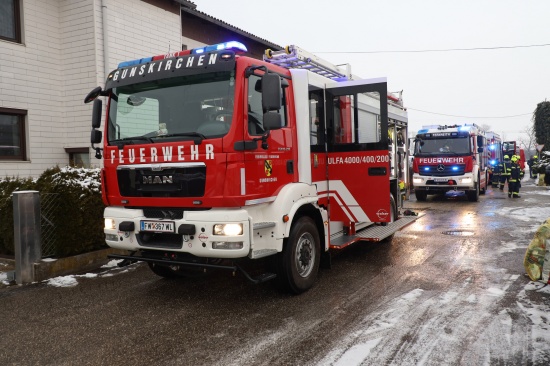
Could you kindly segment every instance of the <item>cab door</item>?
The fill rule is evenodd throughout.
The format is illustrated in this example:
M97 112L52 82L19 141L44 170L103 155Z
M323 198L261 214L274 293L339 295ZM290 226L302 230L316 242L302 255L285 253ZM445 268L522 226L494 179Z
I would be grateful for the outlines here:
M390 206L390 184L389 180L390 170L388 144L388 123L387 84L385 78L379 79L352 81L327 84L325 90L326 155L327 195L330 221L341 221L345 227L356 227L351 223L386 222L391 221Z
M253 74L247 78L246 97L246 113L244 121L244 133L243 140L248 141L254 141L254 148L248 149L244 151L245 168L245 186L243 192L247 197L248 202L268 202L274 200L280 188L296 180L296 163L292 132L288 122L288 106L286 92L286 88L282 88L282 96L281 109L275 112L281 115L282 127L269 131L269 139L261 140L266 132L263 126L263 113L261 87L261 77Z

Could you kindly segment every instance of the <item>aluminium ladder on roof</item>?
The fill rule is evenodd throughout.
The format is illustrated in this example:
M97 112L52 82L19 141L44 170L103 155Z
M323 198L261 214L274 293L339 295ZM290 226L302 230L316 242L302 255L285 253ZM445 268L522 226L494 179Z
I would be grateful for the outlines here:
M266 50L262 60L289 69L305 69L336 81L348 80L352 80L351 69L348 63L345 70L325 60L294 45L290 45L279 51Z

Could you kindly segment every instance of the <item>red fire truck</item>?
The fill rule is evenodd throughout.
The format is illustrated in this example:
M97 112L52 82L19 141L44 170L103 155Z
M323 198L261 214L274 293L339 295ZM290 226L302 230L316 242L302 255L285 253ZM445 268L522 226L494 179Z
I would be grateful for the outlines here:
M386 79L356 80L348 68L337 67L294 46L275 52L268 49L264 61L244 56L245 46L236 41L124 62L109 74L104 88L97 87L85 98L85 102L94 101L91 142L97 157L103 158L102 181L106 242L111 247L130 251L128 255L111 255L112 258L146 262L155 274L168 278L189 275L197 270L222 269L241 273L256 284L274 278L293 294L306 291L314 284L320 264L330 266L330 252L360 241L379 241L392 236L397 230L414 221L415 217L399 217L400 192L399 181L406 181L408 174L406 159L407 114L400 98L388 93ZM250 270L251 259L265 258L269 265L259 275ZM100 95L108 98L104 131L100 130L102 109ZM103 140L102 148L94 146Z
M505 141L502 145L503 156L508 155L511 159L512 155L516 155L520 157L519 164L522 171L525 169L525 156L524 149L520 147L518 143L515 141Z
M494 132L490 131L486 133L487 153L488 163L489 161L488 167L489 181L493 187L497 187L499 184L499 178L498 174L494 176L493 175L494 170L498 163L503 161L503 156L502 141L500 136Z
M486 144L486 136L484 131L476 124L424 126L418 133L415 140L413 167L413 182L417 201L425 201L428 194L445 193L449 191L465 191L469 200L474 202L479 200L479 195L485 193L488 183L488 158L484 151Z

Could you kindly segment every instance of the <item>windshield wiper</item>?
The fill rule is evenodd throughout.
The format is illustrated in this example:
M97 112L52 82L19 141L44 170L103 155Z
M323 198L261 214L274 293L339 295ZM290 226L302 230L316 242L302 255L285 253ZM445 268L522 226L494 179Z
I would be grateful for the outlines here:
M129 142L135 140L139 140L146 141L151 143L155 143L154 142L152 139L152 138L144 136L136 136L132 137L128 137L112 140L111 139L110 143L118 143L122 142L124 143Z
M196 132L184 132L180 133L173 133L160 135L155 137L156 138L176 137L198 137L202 140L199 141L201 142L207 138L206 136L200 133Z

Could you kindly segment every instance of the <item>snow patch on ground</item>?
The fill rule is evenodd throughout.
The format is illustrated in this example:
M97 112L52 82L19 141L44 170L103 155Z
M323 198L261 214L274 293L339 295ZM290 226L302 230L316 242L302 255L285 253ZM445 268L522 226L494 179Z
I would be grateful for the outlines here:
M76 276L70 275L68 276L61 276L53 278L50 279L46 281L48 285L56 287L72 287L77 286L78 282L75 277Z
M550 352L548 352L550 341L550 306L547 305L535 304L529 300L527 292L532 291L539 292L550 295L550 286L539 282L529 282L518 295L518 299L517 304L525 316L529 318L532 324L531 331L531 340L534 351L534 356L535 360L542 360L549 361L545 364L550 364Z
M123 261L122 259L117 259L115 260L111 260L106 264L102 266L100 267L102 268L113 268L119 266L117 265Z
M73 287L78 285L78 278L84 278L89 279L106 277L110 277L124 273L128 273L130 269L134 268L138 264L131 265L127 267L121 268L116 265L123 260L111 260L111 261L101 267L101 268L106 270L99 273L88 273L77 275L61 276L57 277L44 281L48 285L58 287Z

